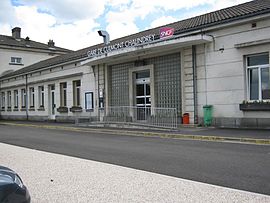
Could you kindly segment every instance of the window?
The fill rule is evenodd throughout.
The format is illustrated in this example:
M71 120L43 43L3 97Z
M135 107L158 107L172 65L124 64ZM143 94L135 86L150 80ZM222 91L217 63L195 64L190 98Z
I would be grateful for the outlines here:
M38 93L39 103L39 107L44 108L44 86L39 86L38 89Z
M80 99L80 95L81 81L79 80L75 81L73 81L73 106L80 106L81 104Z
M26 90L25 89L21 89L21 106L22 108L26 108Z
M11 91L8 91L7 94L7 106L10 110L11 108Z
M18 96L18 90L14 90L14 108L18 108L18 99L19 101Z
M18 57L11 57L11 61L10 64L22 64L22 58Z
M67 105L67 84L65 81L64 83L60 83L60 106L62 107L66 107Z
M33 108L35 105L35 100L34 87L30 87L29 90L29 98L30 108Z
M269 60L269 54L267 53L268 54L264 54L249 56L247 58L247 71L248 81L247 79L248 87L248 96L250 100L266 100L270 99L270 81Z
M5 110L5 92L2 92L1 95L1 109L4 110Z

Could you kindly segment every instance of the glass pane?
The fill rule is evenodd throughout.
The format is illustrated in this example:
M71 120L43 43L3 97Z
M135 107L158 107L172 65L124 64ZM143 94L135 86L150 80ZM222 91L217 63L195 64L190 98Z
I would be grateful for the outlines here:
M262 76L261 80L262 94L262 99L270 99L270 75L269 68L265 68L261 69L261 78Z
M66 106L67 105L66 101L67 95L66 94L66 90L64 90L63 93L64 93L63 96L63 105Z
M42 92L41 97L41 106L44 106L44 94Z
M151 104L151 98L146 98L146 104Z
M145 98L137 98L136 101L137 105L140 104L145 104Z
M249 78L250 94L250 99L253 100L258 100L259 98L259 94L258 87L259 89L258 74L258 69L249 69Z
M136 87L136 96L144 96L144 84L137 84Z
M145 78L149 78L150 76L150 71L144 71L136 73L136 79Z
M80 106L80 88L77 88L77 94L76 92L77 98L77 106Z
M81 81L79 80L80 81L75 81L76 85L76 87L82 86L81 85Z
M146 96L150 96L150 84L146 84Z
M262 55L251 56L249 57L247 59L248 66L252 66L261 65L269 64L269 54L264 54Z

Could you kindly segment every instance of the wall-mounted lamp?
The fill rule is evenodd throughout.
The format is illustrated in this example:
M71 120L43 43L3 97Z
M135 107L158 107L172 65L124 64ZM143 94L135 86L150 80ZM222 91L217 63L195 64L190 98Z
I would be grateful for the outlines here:
M218 50L222 53L224 52L224 47L222 47Z
M110 43L110 37L108 32L103 30L99 30L98 33L99 35L103 37L104 44L107 45Z

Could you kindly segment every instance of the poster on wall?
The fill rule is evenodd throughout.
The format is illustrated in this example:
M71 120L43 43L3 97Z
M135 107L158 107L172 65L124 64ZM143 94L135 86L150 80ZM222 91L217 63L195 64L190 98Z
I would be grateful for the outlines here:
M86 92L85 95L85 109L88 110L93 110L94 106L93 99L93 92Z

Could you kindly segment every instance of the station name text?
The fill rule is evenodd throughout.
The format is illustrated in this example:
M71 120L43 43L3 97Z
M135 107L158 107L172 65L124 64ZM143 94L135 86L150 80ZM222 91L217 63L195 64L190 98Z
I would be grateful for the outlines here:
M121 49L130 47L134 47L140 45L149 43L155 40L155 35L153 34L150 35L149 35L137 38L130 40L129 40L122 42L116 43L112 45L108 45L103 47L88 51L87 53L88 57L93 57L98 56L109 53L110 52Z

